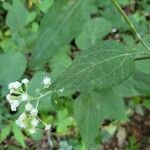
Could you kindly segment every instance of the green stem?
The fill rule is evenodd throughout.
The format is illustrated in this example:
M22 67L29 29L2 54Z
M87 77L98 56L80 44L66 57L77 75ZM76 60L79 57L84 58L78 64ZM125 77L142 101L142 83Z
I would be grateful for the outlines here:
M31 100L35 100L40 99L50 94L52 91L48 91L50 92L46 92L46 93L41 95L41 96L37 97L33 97L29 99Z
M45 126L47 125L47 123L43 121L40 117L36 116L39 121Z
M150 57L149 56L145 57L147 56L143 57L135 58L135 61L144 60L150 60Z
M132 30L132 32L136 35L138 39L148 51L150 51L150 47L142 40L142 38L132 23L129 19L128 17L122 9L118 2L116 1L118 0L111 0L114 5L120 13L124 18L125 20L128 24Z

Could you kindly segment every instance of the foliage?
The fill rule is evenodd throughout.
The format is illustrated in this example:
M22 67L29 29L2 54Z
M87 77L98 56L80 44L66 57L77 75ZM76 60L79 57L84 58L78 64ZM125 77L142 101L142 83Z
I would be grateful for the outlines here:
M130 33L133 31L109 0L60 0L22 0L18 1L12 0L0 1L0 74L1 96L0 105L2 109L0 111L0 141L1 143L10 138L12 134L16 140L23 147L28 147L25 140L30 137L36 141L40 141L43 136L44 132L42 124L46 127L46 125L51 124L51 131L50 136L52 143L56 143L55 138L53 138L53 134L59 137L66 137L58 144L61 149L95 149L100 145L100 141L104 141L113 134L107 136L103 129L103 123L107 120L114 126L113 131L123 122L127 122L130 117L129 111L133 111L135 107L141 108L139 102L135 102L132 106L125 105L124 98L133 99L134 102L137 98L149 97L141 102L142 107L149 109L150 107L149 99L150 93L149 87L150 81L149 77L150 71L149 51L145 46L150 47L149 24L149 13L148 0L138 1L136 7L132 1L124 0L115 1L124 9L135 28L139 31L138 35L142 35L142 39L135 37ZM33 135L29 134L28 130L22 130L16 125L15 121L25 109L25 102L21 102L19 108L16 112L9 111L9 106L6 102L6 95L8 92L8 83L15 81L20 81L24 78L31 79L25 91L23 82L21 86L22 91L13 96L20 98L24 92L29 94L32 106L36 106L38 98L39 99L38 118L41 122L37 133ZM129 148L135 149L132 143L136 141L132 135L129 140ZM46 79L44 82L45 77L50 80L47 87ZM74 136L67 139L66 135L72 135L72 131ZM141 43L144 41L146 46Z

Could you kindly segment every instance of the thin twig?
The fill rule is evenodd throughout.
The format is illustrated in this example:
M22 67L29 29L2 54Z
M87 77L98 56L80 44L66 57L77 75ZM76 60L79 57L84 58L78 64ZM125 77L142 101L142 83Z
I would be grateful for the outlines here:
M117 0L111 0L113 4L124 18L125 20L128 24L132 30L132 31L136 36L138 39L148 51L150 51L150 47L145 43L140 35L132 23L129 19L128 17L123 10L119 4Z

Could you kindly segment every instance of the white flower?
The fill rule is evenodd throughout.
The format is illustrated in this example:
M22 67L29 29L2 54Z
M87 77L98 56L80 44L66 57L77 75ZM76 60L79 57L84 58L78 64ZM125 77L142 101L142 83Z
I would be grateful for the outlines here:
M31 128L30 130L29 128L29 132L32 134L36 133L36 129L35 128Z
M19 117L18 119L22 121L23 120L25 120L27 116L26 117L26 113L22 113Z
M26 127L26 124L22 121L18 119L17 118L16 123L17 125L23 129L27 128Z
M31 115L33 116L37 116L38 112L39 111L35 108L34 107L31 111Z
M58 91L62 92L64 91L64 88L63 88Z
M16 124L20 127L24 129L26 128L25 119L27 118L26 113L22 113L16 121Z
M26 85L29 83L29 80L26 78L21 81L21 82Z
M45 130L50 130L51 128L51 124L47 124L45 127Z
M21 100L23 101L27 101L29 98L28 94L27 93L23 93L21 96Z
M51 78L47 77L44 77L43 82L44 86L46 86L47 87L51 85Z
M15 90L21 87L22 84L20 82L16 81L15 82L11 82L8 87L10 89L15 89Z
M39 121L39 119L38 121L35 117L31 122L31 124L34 128L35 127L38 125Z
M24 129L27 127L25 123L23 122L21 122L20 125L21 128Z
M11 95L9 94L8 95L7 93L6 100L11 104L13 100Z
M10 94L14 93L15 92L14 89L10 89Z
M11 111L16 111L17 109L18 108L13 105L11 105Z
M25 110L27 111L31 111L33 108L32 104L28 102L25 106Z
M18 119L15 121L18 126L20 126L20 122L22 122Z
M12 89L13 87L13 82L11 82L10 84L9 82L8 89Z
M19 105L19 101L15 100L14 99L11 103L11 111L16 111L16 109Z
M117 30L118 29L114 28L112 30L113 33L117 32Z

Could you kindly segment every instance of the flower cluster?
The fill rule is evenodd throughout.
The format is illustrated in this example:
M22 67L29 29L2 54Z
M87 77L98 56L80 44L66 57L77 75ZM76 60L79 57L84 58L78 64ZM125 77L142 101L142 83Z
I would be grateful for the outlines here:
M19 106L21 102L26 101L30 98L29 97L27 93L26 94L27 88L27 84L28 86L29 80L27 79L23 79L21 82L21 83L17 81L13 82L10 83L8 87L8 88L10 92L6 97L6 98L9 103L11 107L11 111L16 111L16 110Z
M23 129L27 129L31 134L36 133L39 122L40 122L45 126L45 130L49 130L51 129L51 125L46 123L39 118L38 115L38 106L40 98L45 96L46 95L50 93L50 92L42 94L41 92L40 95L40 96L36 98L31 97L28 93L28 87L29 81L28 79L24 79L20 82L16 81L15 82L11 82L8 87L9 91L9 93L6 97L7 100L10 105L11 112L12 111L17 111L17 109L22 102L24 102L25 103L24 108L24 112L20 115L16 121L16 123L19 127ZM43 84L44 88L48 88L51 84L51 78L47 77L44 77L43 82ZM32 100L37 100L37 103L35 107L32 103Z

